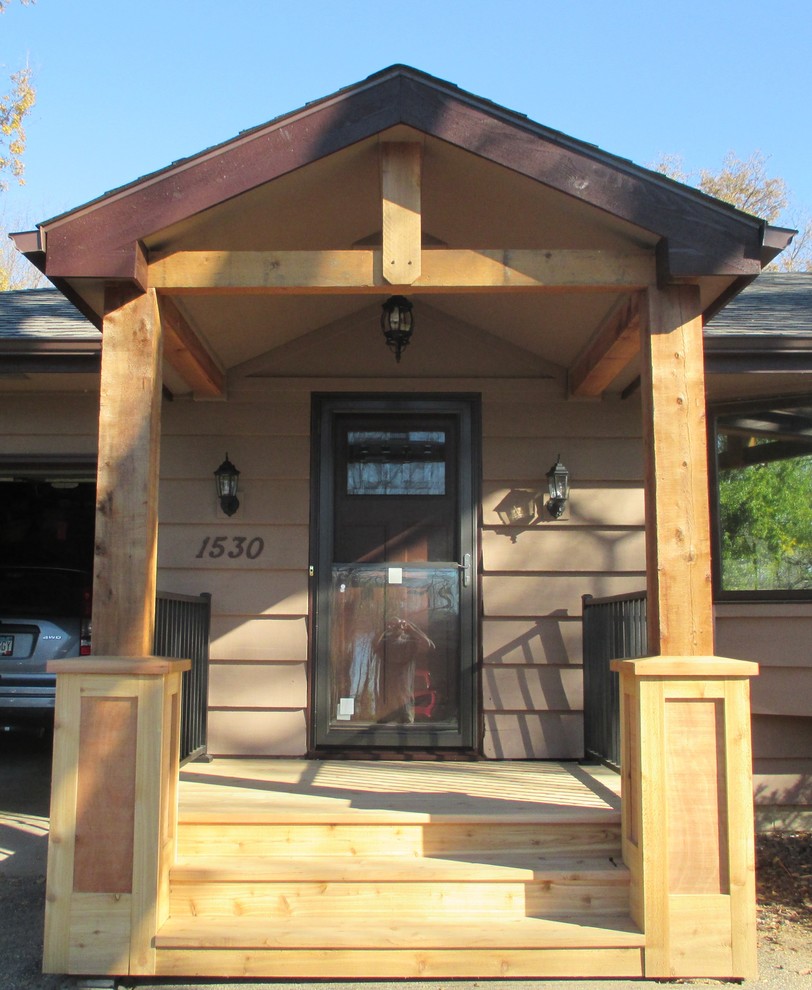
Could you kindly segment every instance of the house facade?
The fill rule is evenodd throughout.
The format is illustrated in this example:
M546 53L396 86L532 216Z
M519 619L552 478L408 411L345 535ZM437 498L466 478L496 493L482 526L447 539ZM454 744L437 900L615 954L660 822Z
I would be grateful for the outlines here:
M621 664L624 745L623 856L632 877L631 917L647 941L630 949L646 975L748 975L752 970L752 834L739 818L750 802L748 682L756 667L714 649L703 326L785 246L791 234L410 68L395 67L14 237L18 246L102 333L100 392L59 394L58 419L20 382L8 420L8 456L91 455L98 449L92 665L61 669L56 732L76 732L61 777L80 781L57 815L74 844L53 856L49 968L77 972L164 972L154 938L167 918L161 894L175 842L172 820L177 687L171 664L150 660L155 590L213 595L209 751L217 757L569 760L583 756L580 598L648 590L650 659ZM81 863L79 836L94 814L84 759L108 750L112 733L138 782L142 760L156 759L153 824L132 796L129 853L155 876L155 891ZM105 950L83 957L81 926L116 891L130 897ZM695 974L681 946L699 917L720 935ZM690 828L679 823L688 769L707 797ZM215 470L239 470L236 498L215 493ZM548 491L548 475L563 462L570 476L565 500ZM719 836L715 870L695 854L710 831ZM163 742L150 751L138 711L151 713ZM99 839L118 849L120 828ZM668 874L669 857L689 866ZM651 830L664 815L668 836ZM162 688L131 687L153 677Z

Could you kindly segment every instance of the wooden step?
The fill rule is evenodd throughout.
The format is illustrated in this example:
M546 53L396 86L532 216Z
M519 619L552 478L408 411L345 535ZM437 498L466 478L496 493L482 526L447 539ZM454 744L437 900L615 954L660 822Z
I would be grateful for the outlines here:
M241 861L235 857L236 862L175 868L170 879L170 915L175 916L299 918L331 914L370 918L393 913L402 918L443 921L466 914L487 915L499 924L503 919L526 916L563 917L571 914L616 915L628 910L629 871L606 860L536 864L532 866L499 862L461 862L437 860L332 860L322 857L293 862Z
M452 857L341 857L317 856L289 858L237 856L179 859L172 870L172 882L184 883L263 882L277 881L296 882L360 882L509 881L558 880L607 882L613 878L624 883L629 873L621 862L613 857L582 856L572 858L504 851L498 852L457 854Z
M472 949L615 948L638 948L644 946L644 936L627 917L603 918L599 926L579 916L562 919L526 917L512 919L497 925L490 920L466 917L457 922L423 924L414 920L404 922L397 918L359 920L331 914L311 917L305 926L292 919L276 919L272 922L260 922L253 919L197 918L170 917L155 937L155 948L228 949L298 949L311 951L321 949Z
M427 857L464 855L492 852L521 852L571 858L584 854L603 854L618 858L620 849L620 822L617 813L609 812L599 821L579 822L561 821L485 822L478 820L415 823L407 821L380 823L306 823L288 820L269 822L230 821L182 823L178 826L177 855L184 860L199 857L206 861L225 856L270 856L284 858L316 856L344 856L358 858L382 856Z

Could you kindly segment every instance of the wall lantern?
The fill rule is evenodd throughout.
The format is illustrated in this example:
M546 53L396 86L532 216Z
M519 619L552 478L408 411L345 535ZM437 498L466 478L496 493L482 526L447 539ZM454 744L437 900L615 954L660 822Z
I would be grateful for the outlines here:
M382 305L381 328L386 340L387 346L395 352L396 362L400 362L402 352L408 344L412 335L414 327L413 310L412 304L403 296L392 296Z
M226 452L226 458L214 473L216 482L217 493L222 511L228 516L232 516L237 510L240 504L236 494L240 472L229 459Z
M569 470L560 462L560 453L555 464L547 473L548 488L550 497L546 507L551 516L556 519L560 518L564 511L565 506L569 496Z

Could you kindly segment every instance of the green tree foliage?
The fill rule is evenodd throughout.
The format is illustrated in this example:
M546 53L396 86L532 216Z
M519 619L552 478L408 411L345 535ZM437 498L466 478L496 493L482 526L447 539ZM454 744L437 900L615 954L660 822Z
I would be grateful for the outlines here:
M728 590L791 590L812 589L812 455L803 455L719 471L719 517L722 546L723 589ZM728 439L722 435L719 439L720 456L727 450Z
M4 174L9 174L22 184L24 167L23 158L26 140L23 122L35 104L35 91L32 84L32 73L28 66L10 75L10 89L4 94L0 94L0 189L6 188L7 182L2 179ZM11 0L0 0L0 14L4 13ZM34 0L20 0L26 6Z
M731 152L726 155L721 168L715 172L703 168L697 175L687 171L681 155L663 154L651 167L677 181L695 185L704 192L774 224L784 214L786 223L799 231L792 243L769 269L779 271L799 271L812 272L812 217L791 205L789 191L783 178L770 176L768 170L768 157L756 150L747 158L741 159Z

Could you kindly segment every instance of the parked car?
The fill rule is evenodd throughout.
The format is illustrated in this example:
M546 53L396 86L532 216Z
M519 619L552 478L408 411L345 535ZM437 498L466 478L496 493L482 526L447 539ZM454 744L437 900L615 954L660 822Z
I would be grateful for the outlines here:
M47 661L90 654L91 577L86 571L54 567L0 565L0 725L34 717L46 718L52 716L55 700L55 676L46 671Z

